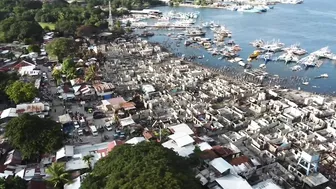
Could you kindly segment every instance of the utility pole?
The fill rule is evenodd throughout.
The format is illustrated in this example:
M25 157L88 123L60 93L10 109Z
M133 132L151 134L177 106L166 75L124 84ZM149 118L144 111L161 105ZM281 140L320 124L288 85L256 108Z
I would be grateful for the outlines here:
M108 26L109 30L112 31L113 29L114 24L113 21L112 12L111 7L111 3L109 0L109 11Z

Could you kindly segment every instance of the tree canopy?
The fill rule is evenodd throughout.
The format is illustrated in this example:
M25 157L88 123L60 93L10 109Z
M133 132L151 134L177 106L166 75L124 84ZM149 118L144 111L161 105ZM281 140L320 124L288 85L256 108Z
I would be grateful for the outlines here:
M66 38L56 38L49 43L47 44L46 49L47 53L52 56L57 57L58 60L61 61L66 57L74 53L75 45L74 47L74 42L72 39Z
M30 159L39 157L39 155L47 153L53 153L62 147L63 137L64 136L61 130L61 125L53 120L41 118L35 115L23 114L18 117L11 119L6 126L6 130L5 135L14 148L19 149L25 159Z
M25 180L21 178L16 176L17 177L9 177L5 179L1 177L0 180L0 189L25 189L27 188L27 184Z
M38 93L38 91L32 83L25 83L22 81L15 81L14 83L10 84L6 90L6 94L7 94L10 100L17 104L31 101L35 98Z
M0 100L3 101L8 101L8 97L6 93L6 89L9 85L13 83L20 78L18 76L16 73L14 73L0 72Z
M123 145L115 147L107 156L97 162L92 172L87 176L82 184L82 189L99 189L103 188L116 189L182 189L186 188L199 189L202 187L195 178L195 175L191 169L189 160L178 155L173 151L164 147L157 143L143 142L134 146L128 145Z

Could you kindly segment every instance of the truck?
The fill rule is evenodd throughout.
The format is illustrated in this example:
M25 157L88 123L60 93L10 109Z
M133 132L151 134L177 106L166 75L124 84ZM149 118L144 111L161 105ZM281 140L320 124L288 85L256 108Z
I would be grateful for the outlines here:
M98 133L97 129L95 125L93 125L89 126L89 127L93 136L97 136L98 134Z

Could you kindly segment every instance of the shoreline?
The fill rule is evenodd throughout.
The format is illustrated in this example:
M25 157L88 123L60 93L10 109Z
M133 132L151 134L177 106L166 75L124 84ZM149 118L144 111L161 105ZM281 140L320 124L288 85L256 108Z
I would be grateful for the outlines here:
M221 78L222 78L227 81L239 86L250 85L248 86L257 85L253 87L258 87L262 88L266 90L270 90L274 91L278 93L280 97L289 99L298 102L302 102L303 104L303 99L308 98L319 96L324 97L326 102L331 101L336 101L336 94L332 95L316 93L311 92L302 90L300 90L293 88L277 88L274 86L268 85L263 82L260 84L255 83L248 81L244 81L238 80L233 77L229 75L225 74L225 72L220 69L213 68L209 66L193 61L184 61L185 63L190 64L194 66L212 73L213 74L219 74ZM174 58L180 58L169 50L167 47L163 47L161 43L155 43L149 42L152 44L160 46L164 52L170 53ZM243 72L242 72L240 73L247 74ZM284 86L279 86L282 87Z

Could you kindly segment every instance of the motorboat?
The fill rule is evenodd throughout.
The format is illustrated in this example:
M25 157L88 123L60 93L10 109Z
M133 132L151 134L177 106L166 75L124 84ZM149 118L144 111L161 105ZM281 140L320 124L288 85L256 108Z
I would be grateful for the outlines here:
M249 57L249 58L254 59L258 57L261 53L259 50L257 50L253 52Z
M266 68L266 64L261 64L260 63L259 68Z
M326 74L322 74L319 76L315 77L315 79L324 78L328 78L328 74L324 73Z
M301 4L305 1L301 0L281 0L280 2L283 4Z

